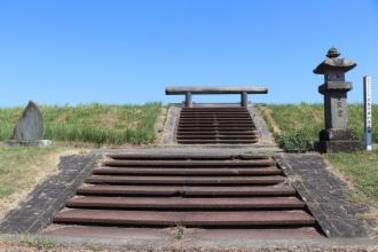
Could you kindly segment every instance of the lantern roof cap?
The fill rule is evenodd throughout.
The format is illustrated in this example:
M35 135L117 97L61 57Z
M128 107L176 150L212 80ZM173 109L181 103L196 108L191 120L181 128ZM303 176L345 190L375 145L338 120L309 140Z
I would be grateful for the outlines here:
M325 60L316 67L313 71L316 74L325 74L329 72L335 71L342 72L346 72L353 69L357 64L354 62L348 59L338 57L341 55L339 51L334 47L333 47L328 50L327 55L327 59Z
M331 47L328 51L326 55L329 58L336 58L340 56L341 55L337 48L333 47Z

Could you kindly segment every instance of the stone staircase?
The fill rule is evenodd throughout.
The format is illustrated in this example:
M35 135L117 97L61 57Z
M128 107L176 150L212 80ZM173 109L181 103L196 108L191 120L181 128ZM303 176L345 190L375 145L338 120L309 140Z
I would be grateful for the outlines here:
M317 238L322 237L316 227L316 221L308 211L304 202L298 196L295 189L287 184L287 178L272 157L265 156L199 155L167 155L133 154L123 153L108 155L107 159L102 162L101 166L93 168L92 173L78 189L76 195L66 202L65 208L56 214L53 221L62 228L73 225L77 228L86 227L86 233L97 232L99 228L113 226L127 228L143 228L148 227L159 228L183 226L189 228L219 229L226 230L243 229L243 232L252 231L257 238L263 234L270 236L300 238L306 237ZM70 227L66 232L75 232L75 228Z
M176 137L177 142L181 144L250 144L258 142L258 133L249 112L247 108L241 107L191 107L189 108L185 107L181 111Z

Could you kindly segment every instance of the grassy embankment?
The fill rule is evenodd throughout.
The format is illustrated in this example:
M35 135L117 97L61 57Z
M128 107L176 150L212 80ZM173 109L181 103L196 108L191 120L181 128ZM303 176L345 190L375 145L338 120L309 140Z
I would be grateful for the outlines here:
M55 106L40 106L44 116L45 132L45 137L54 141L53 146L46 148L39 148L35 147L25 148L20 147L12 148L0 144L0 219L6 212L14 207L40 182L46 177L57 172L57 166L60 156L69 154L80 153L88 145L95 145L108 144L112 145L129 143L134 144L149 143L154 140L154 131L155 123L161 110L161 105L157 103L151 103L146 105L136 106L127 105L123 106L92 104L74 107L68 106L59 107ZM13 128L16 121L22 113L22 108L2 108L0 112L0 141L9 139L12 135Z
M323 107L319 104L301 104L297 105L261 105L257 107L273 132L276 140L282 147L289 150L298 151L312 150L313 142L318 139L318 132L324 127L323 116ZM336 172L341 175L353 185L352 195L351 199L359 201L366 201L378 203L378 149L370 153L362 151L351 154L329 154L324 155L337 170ZM349 106L349 124L356 134L361 141L363 130L363 110L362 105L357 104L353 104ZM373 139L378 139L378 104L373 107Z
M134 144L149 143L154 140L154 127L162 106L158 103L149 103L144 105L104 105L100 104L80 105L75 107L69 106L40 106L44 117L45 131L45 138L57 141L72 141L102 144L119 144L130 143ZM9 139L12 135L13 129L16 121L22 112L23 108L4 108L0 109L0 141Z
M300 151L313 150L313 143L318 140L319 131L324 128L323 104L303 104L273 105L259 105L258 108L273 133L278 144L283 148L289 151ZM363 108L361 104L351 104L348 109L349 117L349 125L353 130L358 139L362 140L363 134ZM378 105L373 105L373 139L378 140Z

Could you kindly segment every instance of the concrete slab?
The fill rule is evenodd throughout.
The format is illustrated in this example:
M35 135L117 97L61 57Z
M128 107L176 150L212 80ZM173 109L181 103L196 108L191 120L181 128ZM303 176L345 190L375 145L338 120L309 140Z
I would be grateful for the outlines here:
M358 215L367 211L368 207L363 204L354 204L347 199L348 186L342 181L331 173L330 173L322 156L318 153L292 154L283 153L276 156L278 164L290 179L291 185L295 187L302 198L307 204L310 210L327 236L331 238L350 237L367 237L373 233L367 222L359 218Z

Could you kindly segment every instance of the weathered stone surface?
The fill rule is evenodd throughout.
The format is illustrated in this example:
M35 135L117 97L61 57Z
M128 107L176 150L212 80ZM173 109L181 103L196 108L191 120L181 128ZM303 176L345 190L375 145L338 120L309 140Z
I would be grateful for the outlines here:
M337 58L341 55L339 51L334 47L333 47L328 50L327 55L327 59L317 66L313 71L316 74L329 74L329 72L337 72L344 73L354 68L357 64L352 61L348 59L341 58Z
M320 140L326 141L331 140L357 140L352 130L350 129L332 128L330 129L325 129L321 131L320 130L319 136Z
M34 102L30 101L24 111L22 115L18 120L15 127L12 139L18 141L32 141L41 140L43 137L43 130L44 132L43 123L43 119L42 114L39 108Z
M361 220L358 215L368 211L368 206L363 204L354 204L348 201L348 185L342 181L331 173L328 169L326 164L321 155L313 153L309 154L280 154L275 157L279 165L288 176L291 177L291 183L305 201L311 212L319 224L321 228L329 238L347 238L366 237L372 234L373 231L366 221Z
M337 140L335 141L319 141L316 145L316 149L321 153L330 153L328 152L334 153L343 152L350 153L358 150L361 149L361 145L359 141L355 140Z

